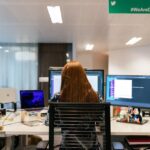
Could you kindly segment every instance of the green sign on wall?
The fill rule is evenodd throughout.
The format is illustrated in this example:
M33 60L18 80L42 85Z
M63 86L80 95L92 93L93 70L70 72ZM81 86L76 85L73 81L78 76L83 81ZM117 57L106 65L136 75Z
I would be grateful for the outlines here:
M124 13L139 14L149 14L150 12L150 0L109 0L109 13Z

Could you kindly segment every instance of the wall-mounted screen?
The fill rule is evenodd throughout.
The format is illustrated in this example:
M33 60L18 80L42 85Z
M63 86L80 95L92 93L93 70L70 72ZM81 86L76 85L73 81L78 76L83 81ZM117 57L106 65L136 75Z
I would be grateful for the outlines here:
M88 79L94 90L103 98L104 96L104 70L90 70L86 69L85 71ZM54 95L56 93L60 92L61 80L61 69L57 70L54 69L50 69L49 72L49 99L51 99Z
M125 75L108 75L106 81L106 101L111 103L112 105L129 106L145 108L150 108L150 76L143 76Z

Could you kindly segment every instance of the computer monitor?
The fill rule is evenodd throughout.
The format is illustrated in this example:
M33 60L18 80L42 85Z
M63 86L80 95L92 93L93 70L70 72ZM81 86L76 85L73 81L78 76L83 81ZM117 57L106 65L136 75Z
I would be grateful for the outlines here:
M0 103L12 103L12 102L16 103L16 89L14 88L0 88Z
M17 93L15 88L0 88L0 108L4 108L8 111L12 110L15 111L16 109L16 93Z
M20 93L21 109L39 109L44 107L44 92L41 90L21 90Z
M90 70L86 69L85 71L87 75L87 77L94 90L98 93L99 96L103 98L104 94L104 70ZM49 99L51 99L54 95L56 93L60 92L61 80L61 69L50 69L49 72Z
M106 102L110 102L113 105L126 106L135 107L146 108L150 108L150 76L145 76L127 75L108 75L106 81Z
M89 69L85 70L86 72L87 77L89 81L92 86L92 88L95 89L93 90L97 92L101 99L102 98L103 100L104 96L104 70L89 70L91 69L87 70Z

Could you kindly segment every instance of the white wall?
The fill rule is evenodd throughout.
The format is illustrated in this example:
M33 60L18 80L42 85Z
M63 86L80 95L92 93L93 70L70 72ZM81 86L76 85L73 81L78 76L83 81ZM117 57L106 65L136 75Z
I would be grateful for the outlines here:
M145 47L132 48L110 51L109 54L108 73L110 74L129 75L150 75L150 46L147 46Z
M96 52L82 51L84 52L77 52L76 55L76 60L77 60L84 66L82 67L93 69L104 69L105 76L107 74L108 70L108 56L105 54L100 53Z

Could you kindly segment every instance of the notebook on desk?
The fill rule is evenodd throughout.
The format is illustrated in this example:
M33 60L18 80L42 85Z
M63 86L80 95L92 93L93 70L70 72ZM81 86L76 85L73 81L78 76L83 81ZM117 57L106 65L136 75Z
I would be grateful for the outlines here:
M127 136L125 139L129 145L150 145L150 137L148 136Z

